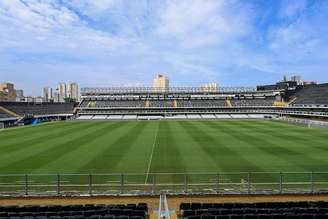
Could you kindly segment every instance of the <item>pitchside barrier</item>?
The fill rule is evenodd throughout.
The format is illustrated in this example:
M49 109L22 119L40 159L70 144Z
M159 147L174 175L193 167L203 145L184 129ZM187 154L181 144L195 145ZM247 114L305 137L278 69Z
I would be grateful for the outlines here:
M164 192L168 194L301 194L328 193L328 172L250 172L248 173L242 172L234 173L160 173L138 174L10 174L0 175L0 195L67 195L113 195L126 194L145 195L160 194Z
M277 120L284 121L290 123L303 125L308 127L309 128L328 128L328 122L312 120L305 119L293 118L285 117L281 117Z

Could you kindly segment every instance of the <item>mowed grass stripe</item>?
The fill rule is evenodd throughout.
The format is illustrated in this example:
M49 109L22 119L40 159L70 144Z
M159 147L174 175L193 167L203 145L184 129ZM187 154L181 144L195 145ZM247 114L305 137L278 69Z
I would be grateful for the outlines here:
M121 172L122 170L117 167L120 163L124 156L131 148L143 131L148 124L148 123L140 121L142 122L130 122L124 133L121 134L115 141L104 144L97 156L89 160L88 163L83 166L79 169L79 172L83 172L87 171L94 172L106 173ZM130 161L127 165L133 165ZM133 161L133 157L131 157L131 161Z
M296 126L292 128L289 128L288 131L288 137L301 142L306 142L309 140L313 142L320 143L318 144L326 142L328 135L328 133L326 129L325 132L320 132L324 130L321 130L309 128L302 126ZM264 131L269 131L271 130L270 127L266 126L264 127ZM278 133L281 135L286 137L285 132L281 132L281 129L280 132L276 132L274 133ZM248 124L252 126L256 125L256 123L252 123Z
M273 142L277 143L273 144L267 141L265 146L260 147L268 152L275 154L293 163L297 166L300 167L300 171L306 170L310 171L314 170L313 165L320 169L316 170L323 170L328 168L326 158L325 156L320 159L317 159L316 156L313 156L313 148L306 147L302 147L304 140L300 142L296 137L296 139L286 131L284 132L279 132L278 130L272 132L268 134L268 138ZM250 133L254 133L256 132L254 128L251 124L247 123L242 123L237 121L233 121L238 125L246 131ZM248 135L248 138L253 139L253 140L257 138L262 135L260 131L257 136L252 136ZM307 144L312 145L316 145L309 140ZM318 152L317 155L321 155L321 152ZM256 146L262 146L260 145L253 145Z
M52 125L59 126L64 126L71 122L72 121L53 121L51 122L47 122L41 123L34 125L30 125L22 126L12 127L2 130L1 135L7 135L5 136L11 137L11 135L17 135L17 132L21 133L21 135L23 135L27 132L29 132L33 130L45 129L47 127L54 126Z
M185 164L182 159L182 155L179 148L180 146L179 141L176 137L175 133L176 129L176 121L159 121L158 133L157 139L158 139L156 147L153 154L153 161L151 167L151 173L182 173L186 171Z
M14 160L21 155L25 155L30 153L34 151L36 147L38 149L36 150L41 150L49 145L51 145L51 142L55 142L60 139L61 139L66 136L70 136L71 134L84 128L91 128L98 125L96 123L87 125L88 124L83 123L75 124L73 123L69 126L63 127L58 129L54 127L52 131L41 132L41 137L34 137L33 140L28 140L24 142L25 141L15 144L11 144L7 145L4 147L0 148L0 153L1 151L0 157L3 159L7 159ZM1 165L1 160L0 162L0 167Z
M151 172L151 167L153 159L154 152L158 143L157 140L158 142L157 135L158 137L159 127L159 122L157 122L157 125L154 132L154 137L152 143L153 141L151 148L150 153L148 157L148 160L145 173L145 184L147 184L149 178L150 170ZM154 183L154 180L153 181Z
M200 147L198 142L194 141L192 137L191 138L187 130L182 126L180 122L176 122L176 126L180 127L179 128L178 131L175 131L175 135L177 136L177 143L182 146L181 147L181 153L183 156L181 158L185 164L186 171L189 172L194 172L223 171L217 165L217 164L216 160L214 160Z
M61 122L29 128L22 128L10 131L10 135L0 131L0 173L48 172L81 173L91 172L145 173L158 124L158 137L151 165L151 172L196 172L285 171L328 171L328 162L326 158L328 154L327 130L310 129L289 124L260 120L226 120L222 121L120 121L116 122L100 121ZM183 180L183 178L173 177L162 180L174 182ZM21 131L26 134L20 136ZM145 178L139 182L144 183ZM126 180L134 180L130 178Z
M64 129L71 127L75 125L73 122L63 122L64 125L58 125L47 126L43 126L42 129L32 128L25 127L30 131L27 135L20 135L20 132L25 129L20 129L14 130L14 134L13 136L1 135L1 132L0 135L0 150L4 150L7 148L12 148L17 145L22 144L28 145L39 141L40 137L42 139L47 139L47 135L48 135L52 134L53 136L56 132L60 132L63 128ZM79 124L83 125L83 122ZM7 151L3 151L4 153Z
M69 140L70 145L63 142L57 146L63 148L60 153L55 154L54 159L50 160L39 168L33 172L49 172L49 170L56 169L61 171L58 172L73 173L90 172L89 170L85 171L81 171L81 166L85 165L93 156L98 147L105 147L105 143L108 142L108 135L111 135L117 133L117 131L125 128L127 124L121 121L117 121L113 122L97 122L99 127L98 129L91 129L78 136L73 139Z
M299 124L294 124L283 121L275 120L255 120L257 121L253 121L252 124L266 124L266 126L265 127L270 129L274 128L282 130L283 129L288 130L288 132L290 132L300 134L300 133L307 134L312 133L310 134L314 137L322 138L326 139L328 135L328 130L323 128L309 128L306 126Z
M70 130L62 130L63 132L61 135L47 141L46 143L42 142L35 146L34 150L30 150L20 154L19 159L17 159L13 162L9 162L6 166L1 166L2 171L12 171L21 167L22 167L24 171L28 173L34 171L32 170L37 169L64 154L68 152L73 148L77 148L83 143L87 142L101 130L103 129L105 125L100 125L97 123L91 123L87 126L83 125ZM67 165L66 163L61 165Z
M279 166L279 171L284 170L280 168L286 167L293 168L299 167L292 163L287 160L281 158L275 154L271 153L258 146L266 145L270 147L275 148L276 145L269 140L269 136L265 136L257 139L254 139L251 132L240 130L240 127L233 125L233 123L227 124L221 124L221 122L209 121L201 121L202 124L209 127L213 130L217 132L217 135L225 141L229 147L233 148L241 154L240 156L244 156L247 160L251 160L255 161L260 165L262 169L269 171L276 171L276 169L270 169L273 167ZM258 132L261 130L259 126ZM256 135L258 134L254 132ZM261 156L259 157L259 153Z
M214 172L221 170L225 172L237 171L241 171L258 172L263 171L259 164L257 165L241 156L235 151L234 151L233 147L228 145L228 142L224 141L209 134L203 129L197 126L194 122L186 121L180 121L181 125L186 129L190 136L194 141L198 142L199 145L217 165L218 170Z
M281 139L285 139L288 141L292 141L293 146L297 143L298 147L304 147L309 150L309 146L311 147L311 151L316 150L324 151L328 151L328 146L327 142L328 136L328 131L320 133L322 134L317 134L318 130L305 127L302 127L292 128L286 131L282 131L279 129L272 130L269 126L263 126L260 134L265 133L267 133L273 136ZM252 127L256 127L256 125L260 123L253 122L255 123L247 123L248 126Z
M141 130L138 131L137 135L128 150L124 153L122 157L115 167L115 172L140 173L146 173L147 165L152 148L154 140L154 135L158 126L158 121L138 121L138 123L143 123ZM128 133L127 135L129 136L132 134Z
M176 121L160 121L158 128L157 143L154 149L151 167L150 170L151 173L155 173L155 179L156 182L167 183L175 182L176 183L180 183L184 181L184 176L180 174L173 175L171 174L177 173L182 173L186 172L186 168L182 158L181 148L184 145L181 145L177 136L177 132L179 132L179 128ZM154 175L149 175L146 183L153 183ZM169 172L170 174L164 174ZM160 174L156 174L157 173L162 173Z
M295 134L293 130L293 129L282 131L278 129L272 130L266 126L261 126L261 131L257 133L260 135L260 136L264 134L270 135L270 137L280 143L279 145L282 146L288 145L289 148L297 153L302 150L305 149L309 149L308 145L312 145L311 149L312 149L316 150L316 146L318 143L311 135L311 130L308 130L308 133L304 134L304 133ZM257 128L256 124L248 123L241 123L237 121L235 121L236 123L240 125L240 127L245 129L246 130L250 130L255 132ZM320 145L324 142L319 142ZM284 145L281 144L283 143Z

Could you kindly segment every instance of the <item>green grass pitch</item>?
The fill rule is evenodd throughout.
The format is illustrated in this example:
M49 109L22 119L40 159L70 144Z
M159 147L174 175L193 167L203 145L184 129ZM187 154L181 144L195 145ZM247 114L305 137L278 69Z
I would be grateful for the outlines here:
M315 171L328 171L328 130L303 127L285 123L260 120L224 120L220 121L77 121L57 122L31 127L0 131L0 173L133 173L139 173L230 172L243 172L290 171L294 172Z

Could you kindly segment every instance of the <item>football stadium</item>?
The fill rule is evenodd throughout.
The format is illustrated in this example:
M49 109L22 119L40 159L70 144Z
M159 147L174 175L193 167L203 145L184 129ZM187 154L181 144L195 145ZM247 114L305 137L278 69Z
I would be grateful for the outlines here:
M328 219L328 24L328 0L12 0L0 0L0 219Z
M183 217L203 217L199 212L206 212L207 218L212 205L186 204L182 197L208 197L203 202L220 197L238 197L243 198L261 195L266 198L276 196L293 198L309 194L311 198L322 197L328 190L327 132L328 124L328 84L299 86L289 82L273 86L260 86L256 88L234 87L211 89L185 87L179 88L145 88L141 87L83 88L80 103L31 103L1 102L1 120L3 129L0 134L1 149L0 160L0 195L16 197L92 197L138 197L144 204L160 196L158 205L162 207L163 215L170 215L166 194L174 197L177 212ZM244 218L245 213L240 213L239 218ZM307 202L311 206L319 203ZM96 213L96 218L101 217L100 213ZM145 217L149 213L139 213ZM101 208L93 206L91 210ZM250 207L246 205L237 208ZM180 199L182 204L176 203Z

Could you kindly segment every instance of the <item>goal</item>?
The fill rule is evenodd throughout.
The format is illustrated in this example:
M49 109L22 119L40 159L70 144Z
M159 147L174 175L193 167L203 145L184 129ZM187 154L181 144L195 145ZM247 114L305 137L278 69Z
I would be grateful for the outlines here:
M4 127L4 123L0 122L0 130L2 130L6 127Z

